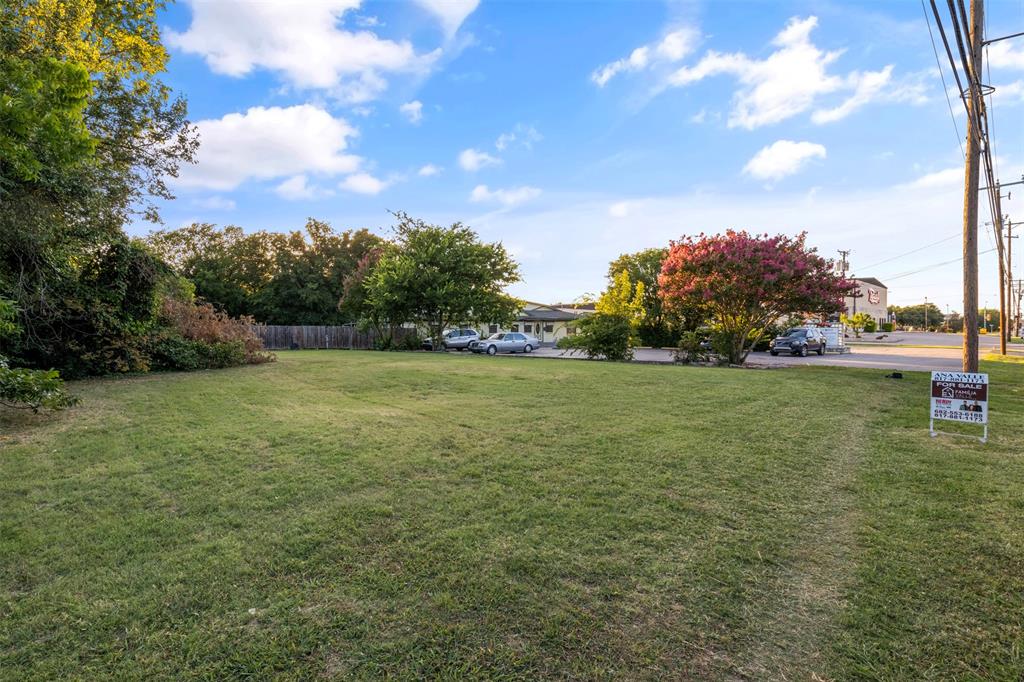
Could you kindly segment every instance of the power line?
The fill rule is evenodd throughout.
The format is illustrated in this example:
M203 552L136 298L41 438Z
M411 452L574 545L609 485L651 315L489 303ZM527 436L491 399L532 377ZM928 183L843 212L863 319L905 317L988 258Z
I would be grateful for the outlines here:
M896 280L932 269L963 261L962 255L961 257L940 263L938 263L923 267L919 269L902 273L892 276L884 277L888 281ZM979 252L979 255L983 255L997 250L996 247L988 250Z
M864 267L862 268L865 270L884 264L926 249L951 240L960 236L961 236L959 232L950 236L918 248L897 255Z
M942 84L950 115L961 151L962 157L966 157L963 145L963 139L959 132L958 126L949 95L949 90L944 77L944 72L942 68L930 22L924 0L921 0L921 5L933 50L937 66Z

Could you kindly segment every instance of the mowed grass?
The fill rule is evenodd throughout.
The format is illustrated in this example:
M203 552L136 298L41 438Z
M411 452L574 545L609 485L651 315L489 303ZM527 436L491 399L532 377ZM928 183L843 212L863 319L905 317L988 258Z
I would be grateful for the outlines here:
M1024 363L992 363L991 439L988 444L927 434L927 375L888 380L882 371L838 369L736 370L446 355L325 351L282 353L277 364L191 374L166 374L75 383L82 405L57 416L0 415L0 679L363 678L1021 679L1024 668Z

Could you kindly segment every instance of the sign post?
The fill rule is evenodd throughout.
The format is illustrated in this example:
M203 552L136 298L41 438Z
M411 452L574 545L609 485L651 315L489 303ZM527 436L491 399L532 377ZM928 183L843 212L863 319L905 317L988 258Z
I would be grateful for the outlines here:
M935 429L935 420L944 420L975 424L983 425L983 434L979 440L983 443L987 442L988 420L988 375L979 373L947 372L933 371L931 375L931 394L930 435L935 438L940 432Z

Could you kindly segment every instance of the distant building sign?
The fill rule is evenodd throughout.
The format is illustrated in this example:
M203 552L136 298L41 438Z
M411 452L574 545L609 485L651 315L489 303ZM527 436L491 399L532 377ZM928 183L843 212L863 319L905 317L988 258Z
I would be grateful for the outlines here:
M880 293L878 289L870 288L870 286L867 290L867 299L870 304L879 304L881 299L880 298Z
M987 438L988 408L988 375L977 373L947 372L936 371L931 374L931 402L930 429L932 437L937 434L934 425L934 420L943 420L984 425L983 443Z

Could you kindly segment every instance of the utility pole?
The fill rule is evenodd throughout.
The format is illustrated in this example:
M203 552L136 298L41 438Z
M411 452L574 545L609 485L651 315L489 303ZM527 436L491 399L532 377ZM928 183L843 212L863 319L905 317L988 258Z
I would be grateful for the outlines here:
M1007 219L1007 261L1006 284L1008 312L1007 317L1007 324L1004 333L1007 344L1012 338L1013 332L1015 328L1013 323L1014 319L1014 300L1013 277L1012 240L1016 238L1012 233L1013 222Z
M848 270L848 262L847 258L851 251L852 250L838 250L838 252L841 256L840 267L840 275L845 278L846 274Z
M965 168L963 225L963 278L964 294L962 367L964 372L977 373L979 368L978 291L978 251L977 244L980 152L982 131L978 129L983 113L979 73L968 74L969 90ZM971 65L981 65L982 54L983 0L971 0L971 11L969 39Z
M926 296L924 299L924 330L925 332L929 331L928 320L928 300Z

